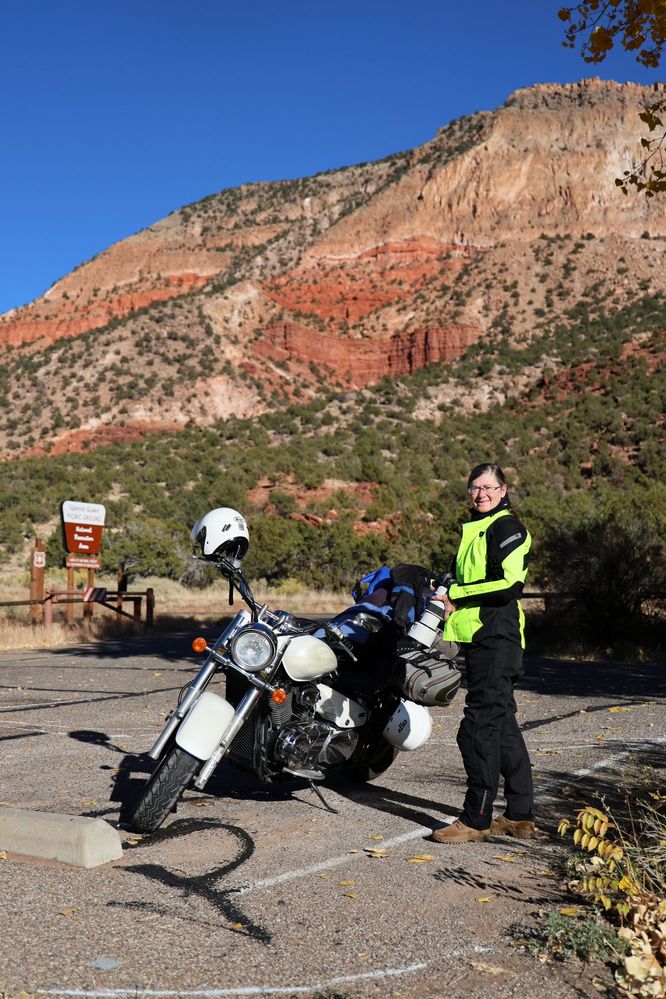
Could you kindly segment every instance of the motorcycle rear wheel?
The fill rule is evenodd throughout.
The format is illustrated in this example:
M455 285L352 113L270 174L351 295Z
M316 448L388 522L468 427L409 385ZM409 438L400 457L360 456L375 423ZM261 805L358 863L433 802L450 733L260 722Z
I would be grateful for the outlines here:
M155 832L175 807L182 794L202 765L201 761L174 744L160 762L148 781L141 797L131 814L129 824L134 831L144 833Z
M383 739L380 743L371 750L366 757L352 764L344 770L344 776L348 779L355 782L366 782L373 781L389 768L394 761L398 753L397 749Z

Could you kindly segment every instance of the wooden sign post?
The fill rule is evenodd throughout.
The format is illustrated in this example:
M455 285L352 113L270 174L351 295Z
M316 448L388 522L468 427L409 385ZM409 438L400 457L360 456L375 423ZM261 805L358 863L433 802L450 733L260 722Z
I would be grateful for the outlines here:
M66 561L67 573L67 591L72 592L74 588L74 568L87 568L87 588L94 587L94 574L101 564L98 555L100 550L105 516L105 507L100 504L93 504L66 500L62 505L62 515L66 549L68 553ZM74 606L69 602L66 607L66 619L69 624L74 621ZM92 602L85 602L84 607L84 617L92 617Z
M30 572L30 601L41 601L41 604L31 603L30 608L30 616L33 624L39 624L43 621L44 605L44 583L46 559L44 542L36 537L32 554Z

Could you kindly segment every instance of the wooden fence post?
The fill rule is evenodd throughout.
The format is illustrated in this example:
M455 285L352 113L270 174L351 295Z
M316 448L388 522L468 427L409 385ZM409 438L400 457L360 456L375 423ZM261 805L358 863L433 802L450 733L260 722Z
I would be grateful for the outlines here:
M147 588L146 593L146 628L152 628L154 623L154 610L155 600L153 588Z
M118 610L123 610L123 599L122 594L128 591L128 578L124 562L121 562L118 567L117 572L117 594L116 605Z
M73 597L74 593L74 570L71 566L67 566L67 581L66 588L68 597ZM68 601L66 604L65 615L67 624L72 624L74 620L74 603Z
M83 615L84 619L90 619L93 615L93 601L88 601L83 603ZM88 568L87 573L87 588L94 588L95 578L95 570L92 568Z
M53 598L50 590L43 606L44 612L44 628L47 633L51 630L53 621Z

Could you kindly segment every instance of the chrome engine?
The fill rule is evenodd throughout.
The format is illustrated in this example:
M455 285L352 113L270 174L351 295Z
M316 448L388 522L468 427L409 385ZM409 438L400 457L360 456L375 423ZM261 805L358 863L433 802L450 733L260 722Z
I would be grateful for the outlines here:
M284 726L279 733L275 746L275 757L291 770L318 770L323 767L338 765L349 759L357 745L358 735L355 730L341 730L328 722L317 719Z

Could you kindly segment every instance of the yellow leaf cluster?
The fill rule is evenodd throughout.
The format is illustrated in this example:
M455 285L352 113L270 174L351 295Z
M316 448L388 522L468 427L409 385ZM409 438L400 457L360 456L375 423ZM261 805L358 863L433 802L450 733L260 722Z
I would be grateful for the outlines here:
M620 937L630 946L631 954L623 959L622 965L616 973L616 979L623 993L631 996L652 997L663 997L666 993L666 899L631 897L631 914L628 921L630 925L624 926L619 932Z

